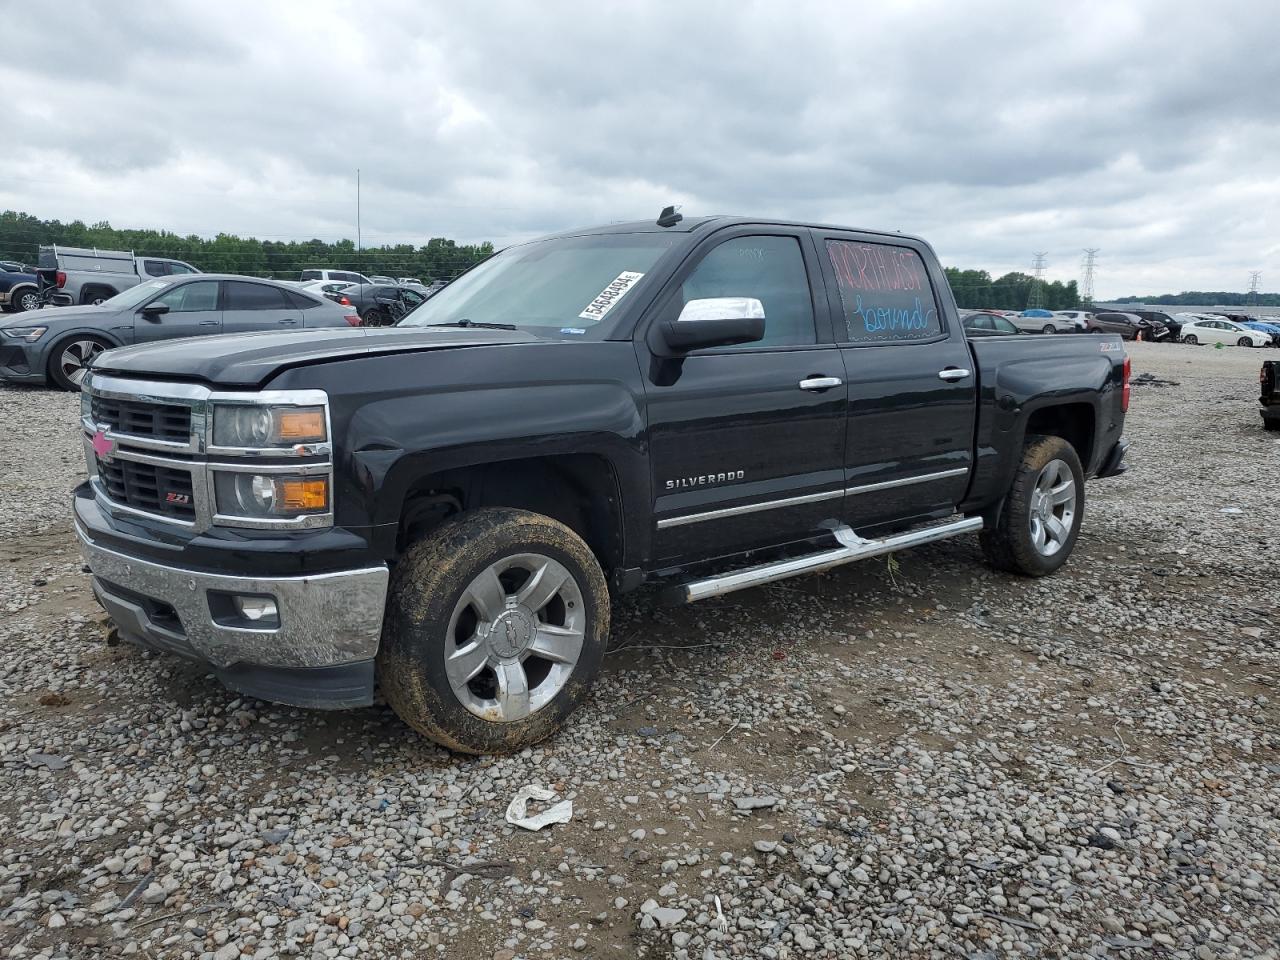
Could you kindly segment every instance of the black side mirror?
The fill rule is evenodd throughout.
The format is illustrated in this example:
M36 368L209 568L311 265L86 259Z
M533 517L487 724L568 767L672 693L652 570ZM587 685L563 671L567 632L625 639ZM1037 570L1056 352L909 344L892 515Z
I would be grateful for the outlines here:
M661 331L664 342L672 351L683 352L708 347L732 345L760 341L765 333L765 316L762 303L758 299L741 297L723 297L692 300L686 303L677 319L662 323Z
M168 305L163 303L152 303L143 307L141 311L142 315L148 320L153 321L158 321L161 316L168 313L170 309Z

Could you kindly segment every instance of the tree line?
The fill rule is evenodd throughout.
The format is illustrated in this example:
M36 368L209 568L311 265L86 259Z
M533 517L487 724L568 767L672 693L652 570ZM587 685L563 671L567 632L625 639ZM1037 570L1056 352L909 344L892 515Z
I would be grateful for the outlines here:
M1143 303L1156 305L1266 306L1271 307L1280 306L1280 293L1265 293L1214 291L1186 291L1176 294L1166 294L1155 296L1126 296L1110 302L1119 303Z
M26 213L7 211L0 213L0 259L36 264L41 244L133 251L139 255L168 257L188 262L205 272L233 273L278 279L297 279L304 269L328 268L395 277L413 277L426 281L451 279L494 252L492 243L460 244L447 238L432 238L424 245L401 244L358 249L349 238L330 243L318 239L278 242L221 233L212 238L148 229L117 229L104 222L88 225L78 220L67 223L41 219ZM993 280L986 270L945 269L959 307L1022 310L1032 303L1035 286L1039 283L1039 304L1049 310L1072 309L1080 304L1076 282L1040 282L1025 273L1011 272ZM1196 302L1229 304L1225 294L1204 295L1217 298Z
M963 270L949 266L945 271L959 308L984 308L1021 311L1035 305L1050 310L1064 310L1076 308L1081 304L1076 281L1039 281L1033 276L1016 271L1005 274L993 280L986 270ZM1032 298L1038 284L1039 290L1039 303L1034 303Z
M104 222L87 225L80 221L43 220L26 213L7 211L0 213L0 259L36 265L41 244L132 251L138 255L167 257L185 261L207 273L231 273L277 279L298 279L302 270L317 268L339 269L395 277L414 277L425 282L451 279L494 252L492 243L460 244L447 238L431 238L423 245L402 244L358 249L349 238L332 243L317 239L279 242L219 234L212 239L148 229L117 229Z

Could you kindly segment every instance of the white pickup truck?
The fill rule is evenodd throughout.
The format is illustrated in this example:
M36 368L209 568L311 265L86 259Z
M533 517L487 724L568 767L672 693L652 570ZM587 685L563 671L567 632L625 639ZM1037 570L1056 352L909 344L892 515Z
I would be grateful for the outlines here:
M135 255L131 252L99 250L95 248L77 248L52 245L40 247L37 273L44 303L56 305L98 304L148 278L201 273L198 269L184 262L165 258Z

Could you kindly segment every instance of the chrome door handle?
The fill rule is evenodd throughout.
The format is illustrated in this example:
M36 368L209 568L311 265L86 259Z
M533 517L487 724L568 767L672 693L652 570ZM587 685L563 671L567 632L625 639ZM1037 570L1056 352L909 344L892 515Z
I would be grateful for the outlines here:
M278 322L282 325L295 325L299 322L295 319L283 319Z
M221 321L206 320L199 323L200 326L204 327L221 326Z
M818 376L802 380L798 383L798 387L803 390L810 391L821 391L833 388L842 385L843 381L838 377Z
M948 368L938 372L938 378L945 381L957 381L971 376L971 371L967 369L955 368Z

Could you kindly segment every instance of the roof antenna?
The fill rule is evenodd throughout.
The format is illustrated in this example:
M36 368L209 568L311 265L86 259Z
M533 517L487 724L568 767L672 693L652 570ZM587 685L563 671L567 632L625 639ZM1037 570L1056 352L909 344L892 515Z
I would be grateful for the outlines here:
M657 225L664 228L674 226L683 220L683 216L677 210L677 206L672 205L664 208L656 222Z

